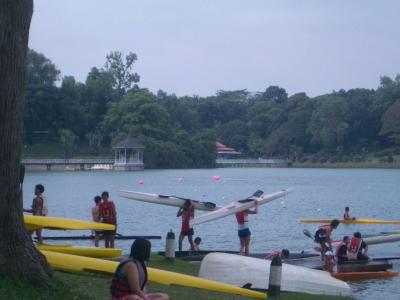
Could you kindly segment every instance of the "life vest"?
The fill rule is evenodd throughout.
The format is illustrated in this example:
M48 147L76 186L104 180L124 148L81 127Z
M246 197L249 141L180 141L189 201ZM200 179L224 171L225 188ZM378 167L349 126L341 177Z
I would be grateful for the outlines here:
M134 259L130 258L130 259L124 261L119 264L116 270L112 279L110 290L111 295L116 298L122 298L132 294L130 289L128 280L125 274L122 274L122 269L125 264L129 262L134 262L138 268L139 278L139 285L142 291L147 281L147 269L145 265Z
M326 239L328 236L329 228L330 230L330 225L326 224L324 224L319 226L314 235L314 240L319 243L321 239Z
M351 240L350 244L348 248L348 255L349 259L357 259L357 256L362 243L362 239L360 238L353 237Z
M43 196L41 196L43 202L42 203L42 214L43 216L47 216L48 212L48 205L47 198Z
M245 229L248 228L248 215L244 212L243 211L235 214L237 221L239 230Z
M114 203L111 201L110 201L106 203L102 202L100 205L99 210L100 216L102 220L103 223L112 224L116 224L115 207Z

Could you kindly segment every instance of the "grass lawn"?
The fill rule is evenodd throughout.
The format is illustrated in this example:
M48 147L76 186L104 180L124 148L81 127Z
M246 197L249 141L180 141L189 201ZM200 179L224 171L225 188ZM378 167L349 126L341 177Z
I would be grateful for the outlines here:
M110 277L85 273L75 274L55 271L54 274L53 286L49 289L43 289L25 282L18 281L4 276L0 276L0 299L15 300L35 299L36 300L51 300L55 299L62 300L103 300L110 299L109 293ZM194 299L198 300L213 299L219 299L223 300L234 299L248 299L248 298L190 288L152 284L148 283L147 288L148 292L160 291L169 294L172 299ZM152 256L149 266L192 275L198 274L199 264L185 262L177 260L173 261L166 261L162 256ZM285 293L278 299L285 300L315 300L319 299L334 300L343 300L352 298L331 297L289 293Z

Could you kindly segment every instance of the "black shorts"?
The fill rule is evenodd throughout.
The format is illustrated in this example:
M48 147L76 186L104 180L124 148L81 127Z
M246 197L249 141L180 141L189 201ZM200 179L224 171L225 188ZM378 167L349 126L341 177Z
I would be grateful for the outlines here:
M106 230L102 231L103 236L114 236L116 232L116 230Z
M181 232L180 234L184 236L194 235L194 231L193 228L188 229L190 230L185 231L181 231Z
M321 244L325 244L325 243L327 239L326 237L315 237L315 242Z

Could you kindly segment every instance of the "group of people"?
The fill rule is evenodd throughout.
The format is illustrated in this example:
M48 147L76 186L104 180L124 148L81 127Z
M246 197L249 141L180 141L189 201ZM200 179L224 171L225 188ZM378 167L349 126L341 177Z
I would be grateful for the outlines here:
M95 196L94 199L95 205L92 209L92 213L93 221L98 222L115 225L115 230L94 231L95 239L95 246L98 247L99 245L100 236L102 235L104 239L105 243L105 248L114 248L115 244L115 236L117 224L117 215L116 208L114 202L109 199L109 192L105 191L99 196Z

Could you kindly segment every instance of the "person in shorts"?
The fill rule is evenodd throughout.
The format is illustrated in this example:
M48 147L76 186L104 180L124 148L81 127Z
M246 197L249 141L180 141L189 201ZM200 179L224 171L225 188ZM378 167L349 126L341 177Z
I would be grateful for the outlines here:
M240 241L240 255L244 255L248 256L249 254L249 249L251 233L248 224L248 215L251 214L257 214L258 210L257 201L255 200L256 205L254 209L250 211L250 209L236 213L236 217L238 225L238 234Z
M114 202L109 200L109 194L106 190L101 194L102 201L99 206L99 216L100 220L102 223L111 224L115 225L115 229L117 225L116 210L114 203ZM114 239L116 231L116 229L112 230L107 230L103 231L103 234L105 242L105 247L108 248L114 248Z
M101 201L101 197L99 196L95 196L94 199L95 205L92 209L92 218L94 222L100 222L100 217L99 212ZM102 231L98 231L96 230L91 233L95 235L94 236L95 247L98 247L99 245L100 236L102 233Z
M195 217L194 216L194 206L193 206L191 201L190 200L186 200L183 206L184 207L179 208L178 212L177 213L177 217L182 217L182 222L181 231L179 237L179 251L182 251L182 246L184 237L187 236L190 244L190 247L191 251L195 251L195 247L193 241L193 239L194 231L192 227L190 227L190 220Z

